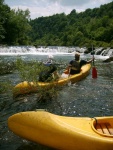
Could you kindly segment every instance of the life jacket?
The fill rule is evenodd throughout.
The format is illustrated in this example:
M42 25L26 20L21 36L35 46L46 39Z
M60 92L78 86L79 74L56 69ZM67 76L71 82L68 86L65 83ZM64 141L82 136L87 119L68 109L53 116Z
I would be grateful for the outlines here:
M80 70L80 61L73 60L72 64L70 65L72 65L71 68L73 70L81 71Z

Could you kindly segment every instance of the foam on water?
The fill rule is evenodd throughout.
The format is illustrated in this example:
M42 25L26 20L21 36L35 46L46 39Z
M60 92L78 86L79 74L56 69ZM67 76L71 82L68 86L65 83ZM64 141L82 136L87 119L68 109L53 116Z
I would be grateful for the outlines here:
M66 56L64 55L69 56L67 55L72 56L74 56L75 52L78 51L80 52L81 56L81 58L92 58L92 55L90 53L86 54L84 54L84 53L86 49L84 46L83 48L77 47L65 47L61 46L41 47L37 48L33 46L12 46L2 47L1 45L0 50L0 56L13 56L30 55L51 55L49 54L54 55L61 55ZM107 48L107 49L102 51L102 48L96 48L95 50L95 54L97 55L94 55L95 59L105 59L109 58L112 54L113 53L113 49ZM99 54L97 53L102 52Z

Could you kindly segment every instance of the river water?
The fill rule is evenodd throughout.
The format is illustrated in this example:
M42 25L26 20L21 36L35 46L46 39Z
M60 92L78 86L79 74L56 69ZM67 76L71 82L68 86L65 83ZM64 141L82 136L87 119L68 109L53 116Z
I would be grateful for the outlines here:
M54 113L60 115L80 117L84 117L109 116L113 115L113 64L112 62L108 63L103 63L103 59L106 59L103 57L95 57L95 62L96 68L98 72L98 78L96 79L92 79L92 73L90 70L90 74L83 80L72 85L68 85L60 89L57 96L51 100L46 101L42 101L42 102L38 100L37 93L33 94L28 94L15 98L14 99L10 86L8 91L4 90L5 91L0 93L0 150L52 150L52 148L49 148L45 146L28 141L19 137L14 134L8 129L7 122L8 117L16 113L23 111L30 111L38 109L47 109L49 112ZM6 73L2 73L0 75L0 86L2 86L4 82L5 83L10 82L12 86L14 86L20 82L21 82L18 71L13 69L13 67L11 68L11 67L17 58L19 57L26 62L34 60L37 61L42 61L46 59L45 55L9 55L2 55L4 56L0 56L0 63L5 67ZM56 63L63 64L65 65L68 64L69 60L73 59L73 55L55 55L54 58L56 61ZM86 55L81 56L85 59L90 59ZM12 71L8 71L8 70L10 66L10 70ZM3 68L2 67L2 72L3 72Z

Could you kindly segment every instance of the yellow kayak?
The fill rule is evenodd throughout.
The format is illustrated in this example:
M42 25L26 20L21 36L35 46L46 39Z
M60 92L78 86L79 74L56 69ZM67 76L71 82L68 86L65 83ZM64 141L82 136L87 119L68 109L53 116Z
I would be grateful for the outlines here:
M71 117L61 116L50 113L43 110L38 110L40 111L34 111L22 112L15 114L8 119L8 126L11 131L17 135L25 139L38 143L57 149L62 150L113 150L113 116L109 117L98 117L94 118L84 117Z
M89 73L91 68L91 64L87 64L83 66L82 65L81 72L78 74L73 75L69 77L68 78L68 74L67 76L63 78L59 78L59 80L50 82L31 82L25 81L18 84L14 87L13 91L13 95L16 96L22 94L37 92L39 87L49 87L49 88L53 86L58 86L56 85L61 86L62 86L66 84L71 81L71 83L74 83L83 79L87 76L88 76Z

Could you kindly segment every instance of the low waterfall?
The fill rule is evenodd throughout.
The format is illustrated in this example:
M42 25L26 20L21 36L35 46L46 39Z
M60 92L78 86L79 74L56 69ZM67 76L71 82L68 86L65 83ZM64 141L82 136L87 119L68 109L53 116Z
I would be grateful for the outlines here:
M22 55L31 54L35 55L33 54L40 55L46 55L50 54L55 55L61 54L66 55L74 55L74 54L76 51L81 53L81 55L84 54L85 51L87 51L87 48L85 47L79 48L81 47L73 47L57 46L53 46L43 47L45 46L37 47L37 48L34 46L0 46L0 55ZM109 57L113 56L113 49L109 48L103 49L105 48L99 47L101 48L95 48L95 55L103 56L107 56ZM87 53L90 54L90 53L91 52Z

